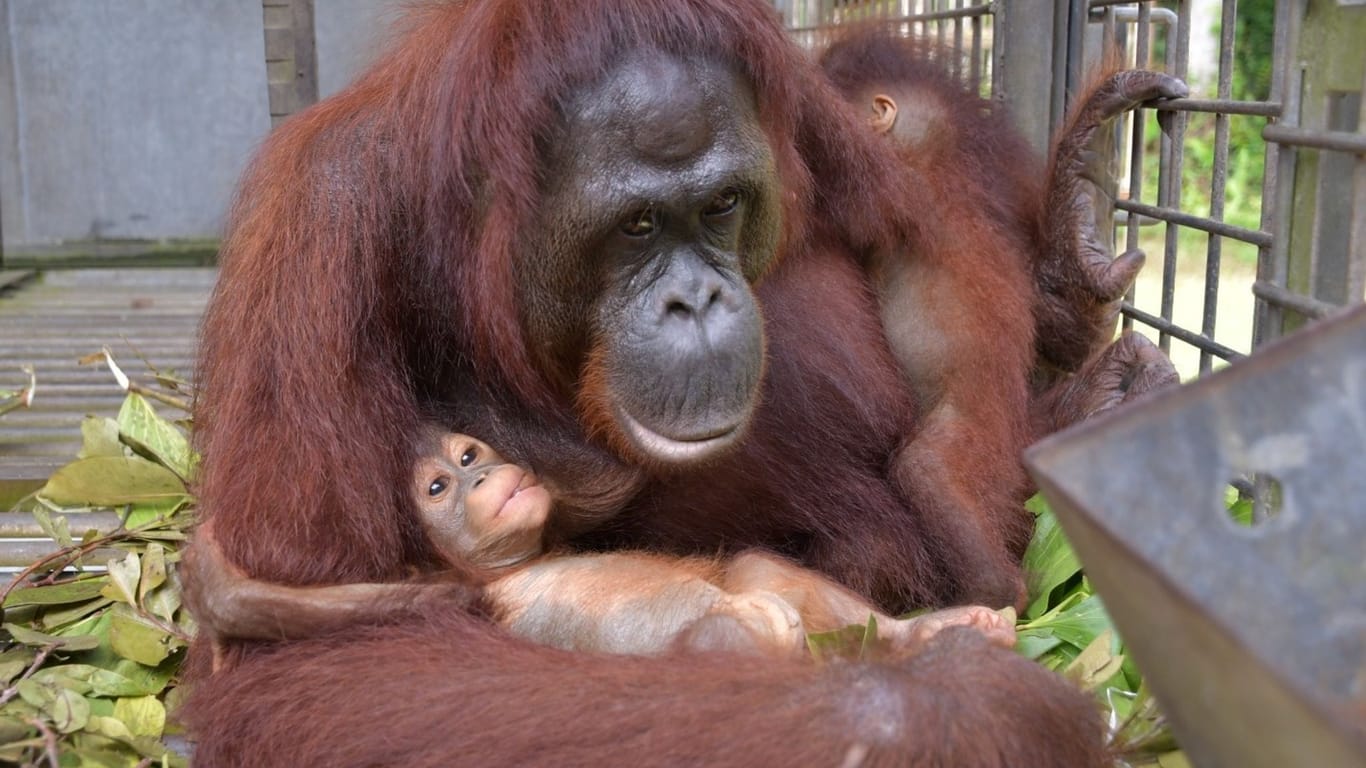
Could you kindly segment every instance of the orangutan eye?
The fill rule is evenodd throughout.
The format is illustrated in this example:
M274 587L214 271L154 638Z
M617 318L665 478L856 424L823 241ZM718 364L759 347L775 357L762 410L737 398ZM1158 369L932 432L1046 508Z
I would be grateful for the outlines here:
M622 232L631 237L646 237L654 233L656 226L656 214L653 207L646 207L630 216L621 226Z
M449 484L448 478L440 477L431 482L428 489L428 493L430 497L436 497L445 492Z
M460 467L467 467L473 464L477 458L477 448L471 447L462 454L460 458Z
M724 216L733 212L739 203L739 191L733 188L727 188L713 197L704 209L703 214L710 217Z

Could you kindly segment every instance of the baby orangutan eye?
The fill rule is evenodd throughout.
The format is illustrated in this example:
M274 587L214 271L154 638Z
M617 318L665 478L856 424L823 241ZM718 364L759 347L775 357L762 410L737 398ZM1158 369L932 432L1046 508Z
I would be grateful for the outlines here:
M431 482L428 489L428 493L430 497L435 497L441 495L448 488L449 482L448 478L440 477Z
M474 463L477 457L477 449L473 447L469 447L460 457L460 467L467 467Z

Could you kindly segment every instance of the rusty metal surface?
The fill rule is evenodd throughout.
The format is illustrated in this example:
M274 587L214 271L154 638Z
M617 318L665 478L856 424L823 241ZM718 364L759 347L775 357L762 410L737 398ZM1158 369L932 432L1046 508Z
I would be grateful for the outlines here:
M1139 406L1052 438L1031 449L1025 460L1076 549L1131 652L1173 723L1174 732L1197 766L1366 766L1366 415L1366 308L1360 308L1282 341L1224 371ZM1224 494L1231 480L1267 473L1282 484L1280 512L1253 527L1239 526L1225 513Z

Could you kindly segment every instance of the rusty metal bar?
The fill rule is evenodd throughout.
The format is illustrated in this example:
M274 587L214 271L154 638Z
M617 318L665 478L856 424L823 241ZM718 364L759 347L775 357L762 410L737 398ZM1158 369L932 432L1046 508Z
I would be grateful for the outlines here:
M1225 360L1236 360L1245 357L1246 355L1200 334L1196 333L1176 324L1169 319L1163 318L1144 311L1126 302L1122 308L1122 312L1138 321L1157 329L1160 333L1180 340L1203 351L1207 351Z
M1257 280L1288 289L1290 233L1293 213L1292 202L1299 149L1296 145L1266 141L1266 171L1269 178L1264 179L1263 211L1263 228L1275 234L1274 242L1259 254ZM1284 111L1277 124L1283 127L1299 126L1304 72L1294 53L1300 34L1306 0L1278 0L1275 30L1274 51L1277 56L1273 70L1272 96L1284 102ZM1254 320L1254 342L1260 344L1284 334L1286 320L1282 304L1259 302L1257 316Z
M1155 2L1157 0L1090 0L1088 8L1094 10L1108 8L1114 6L1135 4L1142 6Z
M1276 0L1269 102L1283 103L1285 98L1285 81L1289 18L1291 14L1291 0ZM1277 212L1281 206L1278 199L1278 176L1280 144L1264 141L1264 173L1262 184L1260 228L1265 231L1281 233L1279 240L1285 237L1284 230L1277 229ZM1253 349L1266 340L1272 323L1278 329L1282 322L1280 305L1258 296L1254 304L1253 331ZM1276 270L1273 246L1259 246L1256 272L1257 282L1272 286ZM1283 119L1288 112L1282 103L1281 113L1270 119Z
M897 23L909 23L939 21L957 18L970 18L976 16L984 16L993 12L994 4L981 4L958 9L932 11L886 18L885 22L890 24ZM792 28L788 32L795 33L806 33L829 30L839 27L839 23L828 22L819 24Z
M1283 106L1278 102L1241 101L1230 99L1176 99L1155 104L1153 108L1159 111L1180 111L1268 117L1280 117Z
M1168 121L1170 141L1169 149L1164 158L1167 162L1164 175L1160 170L1160 185L1166 192L1165 199L1159 199L1159 205L1180 208L1183 179L1184 143L1187 120L1187 113L1163 113L1162 119ZM1167 219L1169 223L1165 230L1164 245L1161 316L1166 323L1171 324L1174 312L1179 235L1178 229L1171 225L1175 220ZM1167 44L1168 50L1175 48L1174 68L1170 73L1183 79L1187 77L1190 40L1191 2L1181 2L1177 19L1177 40L1174 47L1168 34ZM1170 352L1171 333L1159 334L1159 345L1164 352Z
M1341 306L1291 291L1287 288L1271 283L1258 280L1252 286L1252 293L1257 297L1280 307L1287 308L1312 319L1321 319L1342 310Z
M1315 130L1304 129L1278 124L1272 124L1263 129L1262 135L1265 140L1293 146L1360 154L1366 154L1366 134L1361 134L1339 131Z
M1215 126L1215 143L1210 194L1209 218L1222 223L1225 205L1230 126L1230 118L1226 113L1218 112L1214 114ZM1222 262L1222 237L1210 235L1207 246L1201 334L1209 339L1216 336L1218 292ZM1234 32L1236 23L1237 0L1222 0L1221 27L1217 95L1220 100L1230 100L1233 69ZM1207 351L1201 351L1199 366L1200 374L1212 371L1213 358Z
M1270 246L1274 240L1271 233L1244 228L1166 207L1148 205L1130 200L1118 200L1115 204L1119 209L1173 224L1190 227L1208 233L1228 237L1259 246Z
M954 53L952 70L955 81L961 81L962 77L963 41L963 17L954 17L953 22L953 47ZM962 10L965 0L954 0L955 10Z
M982 77L981 69L982 61L982 38L983 28L981 16L972 16L971 21L971 59L969 69L970 84L974 94L980 95L981 91Z
M1129 200L1142 201L1142 173L1145 150L1144 145L1145 112L1141 107L1135 109L1129 118L1131 129L1130 133L1131 151L1129 175ZM1150 6L1145 3L1137 7L1136 20L1135 67L1146 68L1151 46ZM1139 229L1132 212L1126 210L1126 250L1138 249ZM1122 322L1125 331L1131 330L1133 326L1133 317L1124 314ZM1131 285L1126 299L1131 305L1136 299L1136 285ZM1111 8L1105 12L1113 21L1118 9Z

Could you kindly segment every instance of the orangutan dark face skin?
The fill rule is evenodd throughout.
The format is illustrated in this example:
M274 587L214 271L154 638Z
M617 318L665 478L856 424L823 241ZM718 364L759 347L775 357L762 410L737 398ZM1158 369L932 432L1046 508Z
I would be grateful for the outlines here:
M630 57L566 105L564 126L547 158L541 213L532 246L518 255L517 279L528 301L522 315L536 353L566 388L580 382L577 404L587 423L622 437L616 449L655 464L686 464L712 457L733 444L744 432L754 409L765 357L762 321L750 284L768 268L777 248L780 220L776 171L749 89L735 73L718 64L654 55Z
M525 561L542 553L542 532L552 505L551 495L531 471L506 461L485 443L467 435L444 433L431 436L414 473L413 493L425 526L437 549L457 563L463 559L482 567L499 568Z

